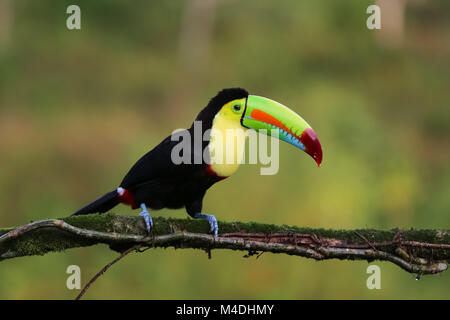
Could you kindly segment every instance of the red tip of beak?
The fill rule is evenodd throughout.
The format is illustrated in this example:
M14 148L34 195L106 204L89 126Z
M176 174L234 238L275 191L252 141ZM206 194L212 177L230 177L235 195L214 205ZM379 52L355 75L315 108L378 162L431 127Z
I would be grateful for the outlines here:
M313 129L309 128L308 128L303 131L303 132L300 138L300 142L305 146L305 152L309 154L316 162L319 167L322 161L322 150L321 145L317 136Z

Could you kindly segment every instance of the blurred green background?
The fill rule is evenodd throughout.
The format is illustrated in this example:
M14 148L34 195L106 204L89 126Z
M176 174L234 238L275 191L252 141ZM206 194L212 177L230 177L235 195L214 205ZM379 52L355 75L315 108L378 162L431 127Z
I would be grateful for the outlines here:
M273 176L259 176L259 166L244 165L235 176L214 186L205 198L204 209L222 219L329 228L449 228L450 192L450 2L446 0L420 1L380 1L382 30L366 29L367 8L373 1L358 0L338 1L202 0L180 1L62 1L0 0L0 225L7 228L34 220L66 216L117 185L134 161L177 128L189 127L199 110L222 88L239 86L292 107L315 128L324 149L324 164L318 170L311 158L286 144L280 144L280 172ZM373 262L381 267L381 290L367 290L367 262L328 261L322 262L282 255L263 254L259 259L243 259L244 252L213 251L211 261L203 251L158 249L128 256L99 279L86 294L85 298L144 299L211 299L398 298L450 298L450 272L415 281L414 276L389 263ZM51 254L3 261L0 267L0 299L73 299L79 292L66 289L66 267L73 264L81 267L82 285L117 255L104 245ZM77 3L81 9L81 30L66 29L66 7ZM183 210L154 212L154 216L188 217ZM113 212L132 215L139 213L121 205Z

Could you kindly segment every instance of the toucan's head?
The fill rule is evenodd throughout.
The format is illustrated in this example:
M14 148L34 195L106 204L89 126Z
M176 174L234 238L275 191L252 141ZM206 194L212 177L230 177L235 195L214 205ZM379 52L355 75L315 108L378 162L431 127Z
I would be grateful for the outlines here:
M322 159L322 149L318 138L314 131L308 123L294 111L283 105L270 99L254 95L249 95L246 90L239 88L222 89L211 101L206 108L201 111L196 120L201 120L207 128L211 128L215 117L219 116L240 124L242 127L255 130L262 133L270 135L273 129L278 130L278 138L291 144L309 154L316 162L320 166Z

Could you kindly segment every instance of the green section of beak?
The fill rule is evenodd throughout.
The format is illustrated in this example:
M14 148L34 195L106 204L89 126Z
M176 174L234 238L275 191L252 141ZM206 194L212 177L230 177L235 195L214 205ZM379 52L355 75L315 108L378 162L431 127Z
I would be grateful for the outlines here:
M241 124L246 127L268 135L272 135L272 130L276 130L278 134L278 138L283 141L287 142L303 150L311 156L316 162L320 166L322 159L322 149L319 140L310 125L300 116L292 110L285 106L277 102L267 98L253 95L249 95L246 101L246 107L241 119Z
M279 135L279 139L287 142L305 151L305 146L301 143L300 138L304 130L311 127L307 122L291 109L273 100L261 96L249 95L247 99L246 108L241 120L242 125L244 126L266 134L271 135L271 130L276 129Z

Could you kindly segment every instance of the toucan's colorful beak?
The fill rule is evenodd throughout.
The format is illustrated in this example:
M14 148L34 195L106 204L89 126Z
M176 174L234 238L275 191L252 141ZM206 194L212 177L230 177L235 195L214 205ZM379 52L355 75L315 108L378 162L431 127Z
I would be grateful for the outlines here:
M296 113L287 107L277 102L267 98L253 95L249 95L246 102L245 110L241 119L241 124L245 127L252 129L265 134L271 135L271 130L276 129L278 133L278 138L291 144L299 148L309 154L316 162L320 166L322 159L322 149L318 138L314 131L308 123Z
M303 131L303 132L300 138L301 143L305 146L305 152L309 154L316 162L319 167L322 161L322 150L320 142L316 134L312 128L308 128Z

